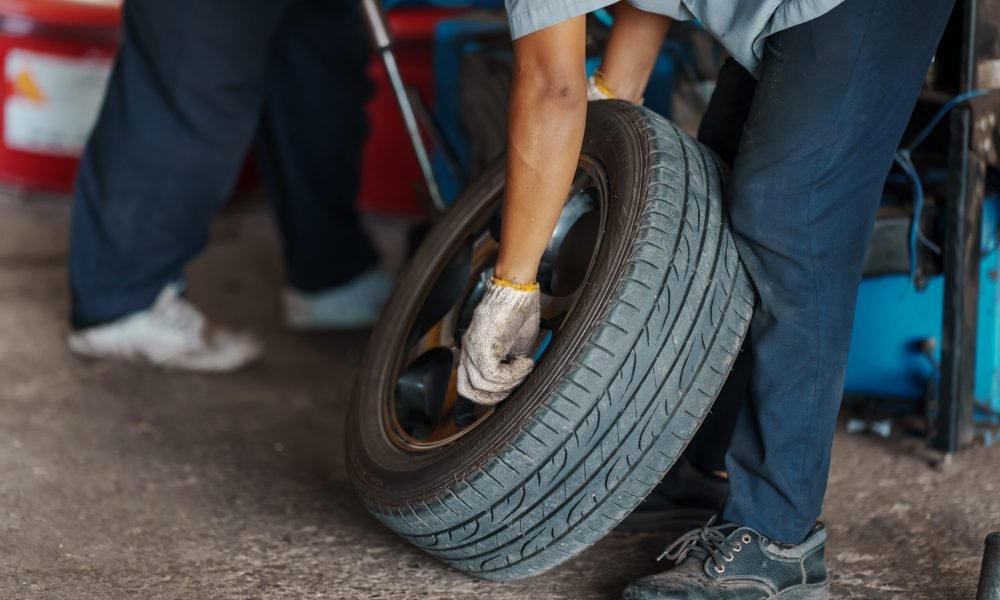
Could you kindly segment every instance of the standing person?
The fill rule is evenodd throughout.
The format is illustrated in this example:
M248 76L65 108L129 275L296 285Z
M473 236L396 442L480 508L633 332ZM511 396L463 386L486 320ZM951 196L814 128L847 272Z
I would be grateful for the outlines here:
M752 363L746 400L736 404L737 416L726 456L730 491L719 518L678 538L663 555L678 561L675 569L634 582L625 592L626 599L662 600L827 599L828 580L824 559L826 531L818 519L826 486L836 417L842 393L855 299L883 185L953 4L950 0L813 0L712 3L705 0L628 0L636 8L676 18L698 18L759 81L745 110L710 112L709 118L745 119L726 193L734 236L758 297L750 331ZM511 100L510 145L502 237L496 273L464 339L459 377L460 393L479 403L498 403L525 378L533 365L524 353L537 333L524 323L538 323L538 291L534 279L540 257L565 198L580 149L588 93L583 74L585 12L613 3L605 0L538 3L531 0L507 0L517 62ZM724 123L706 123L705 128L733 129ZM631 52L651 53L649 46L634 45Z
M283 238L288 285L283 299L287 324L298 329L360 327L372 324L389 292L392 280L379 268L376 253L355 212L361 152L367 129L363 104L372 92L364 71L371 51L353 2L314 0L126 0L123 11L124 35L100 117L83 156L74 199L69 266L72 300L70 349L83 355L201 371L230 371L256 360L261 348L253 337L210 326L201 312L183 297L183 267L207 245L210 222L225 203L240 172L247 149L253 146Z

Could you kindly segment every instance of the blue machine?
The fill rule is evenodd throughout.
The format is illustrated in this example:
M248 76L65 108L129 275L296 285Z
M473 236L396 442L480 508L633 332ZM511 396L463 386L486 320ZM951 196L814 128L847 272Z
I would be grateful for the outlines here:
M944 276L932 276L923 289L918 290L906 273L865 279L859 291L845 388L848 394L906 399L918 402L935 394L939 372L939 343L942 330L944 297ZM975 376L976 422L979 435L987 445L1000 440L995 430L1000 424L1000 321L997 314L1000 307L1000 289L997 284L998 268L998 214L1000 210L1000 198L991 195L985 201L982 237L983 256L980 266L979 310Z

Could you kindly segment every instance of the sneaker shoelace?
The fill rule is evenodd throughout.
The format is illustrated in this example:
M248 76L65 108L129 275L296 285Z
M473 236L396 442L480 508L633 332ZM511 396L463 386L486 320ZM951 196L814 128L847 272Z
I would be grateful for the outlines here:
M656 560L665 559L674 560L676 564L682 563L689 555L704 559L710 556L720 572L725 569L724 562L730 562L733 558L732 552L741 549L740 543L729 540L729 536L738 526L732 523L714 524L718 516L713 516L703 527L691 530L670 544Z

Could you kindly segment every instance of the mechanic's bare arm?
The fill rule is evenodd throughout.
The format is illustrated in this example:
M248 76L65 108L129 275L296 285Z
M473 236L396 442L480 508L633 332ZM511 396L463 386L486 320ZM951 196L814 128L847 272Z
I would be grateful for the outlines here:
M642 98L661 46L672 21L669 17L643 11L624 1L616 4L614 11L614 25L604 54L599 72L603 81L613 97L638 103Z
M500 248L496 271L497 277L517 283L530 283L535 281L540 259L554 228L574 176L582 144L586 113L587 87L585 72L585 18L578 17L519 38L514 43L514 73L510 103L506 187Z
M499 255L494 278L488 283L463 339L456 384L460 395L479 404L494 405L504 400L530 373L535 363L531 355L537 338L540 319L540 295L536 278L540 259L555 226L574 176L582 145L586 116L588 87L585 75L585 17L577 17L519 38L514 43L514 78L511 95L505 201ZM643 89L662 37L653 46L648 67L630 68L625 75L643 80L637 89ZM624 61L632 42L620 40L618 60ZM615 35L626 35L616 23Z
M522 37L514 42L515 67L510 108L506 193L501 244L496 274L500 278L519 283L535 282L539 261L557 220L574 174L582 142L586 111L585 52L585 17L578 17ZM600 69L603 82L614 97L637 102L641 100L671 20L667 17L641 11L624 1L615 6L615 22Z

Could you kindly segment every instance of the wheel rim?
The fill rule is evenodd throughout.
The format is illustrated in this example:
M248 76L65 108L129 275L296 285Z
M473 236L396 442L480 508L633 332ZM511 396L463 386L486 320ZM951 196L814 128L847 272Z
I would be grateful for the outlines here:
M459 396L457 390L457 370L461 349L461 339L492 275L498 249L499 219L496 215L466 238L466 242L457 248L440 272L418 311L395 371L397 375L395 393L388 395L384 423L387 436L400 450L417 453L433 451L451 444L480 426L502 409L507 401L495 407L483 407ZM606 173L599 163L584 154L581 158L568 198L540 263L538 279L542 294L542 320L534 357L539 361L574 307L587 280L601 241L609 191ZM499 205L501 190L485 202L489 205Z

